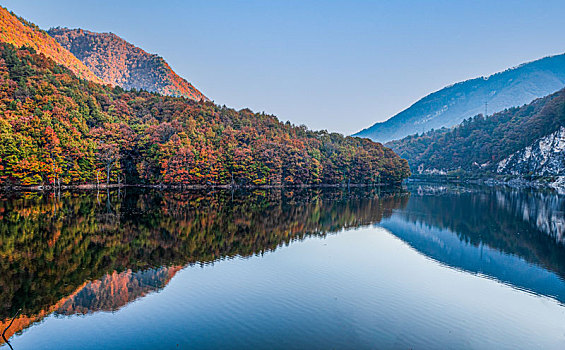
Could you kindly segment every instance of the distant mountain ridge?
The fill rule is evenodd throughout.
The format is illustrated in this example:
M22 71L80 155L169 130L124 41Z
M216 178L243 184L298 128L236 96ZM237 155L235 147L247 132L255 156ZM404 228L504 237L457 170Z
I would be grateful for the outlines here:
M46 56L52 59L57 63L65 66L71 70L74 74L81 78L99 83L103 82L91 70L71 53L45 32L35 25L17 16L0 6L0 42L11 44L19 48L23 46L29 47Z
M452 171L462 171L483 174L507 174L523 176L565 176L565 88L555 93L518 108L512 108L487 117L480 115L466 120L455 128L430 131L421 135L413 135L385 144L402 157L407 159L413 171L420 174L446 174Z
M519 106L529 103L533 100L553 93L565 87L565 54L547 57L518 66L493 75L469 80L448 86L421 99L408 108L392 117L386 121L378 123L353 135L353 136L366 137L379 142L386 142L403 138L409 135L426 132L432 129L455 126L464 120L484 112L486 106L489 115L511 107Z
M209 101L204 95L190 83L176 74L162 57L154 54L150 54L112 33L97 33L81 29L59 28L48 29L48 34L54 38L59 44L71 52L95 74L108 84L120 86L127 90L135 88L171 96L181 96L198 101L202 100Z

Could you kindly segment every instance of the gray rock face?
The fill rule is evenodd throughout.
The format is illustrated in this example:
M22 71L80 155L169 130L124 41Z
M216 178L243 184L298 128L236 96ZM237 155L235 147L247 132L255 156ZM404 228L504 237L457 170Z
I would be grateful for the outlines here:
M452 127L466 119L485 112L485 101L488 105L488 114L496 113L507 108L519 106L529 103L535 99L555 92L565 87L565 54L547 57L486 77L482 77L458 83L444 88L421 99L408 108L394 116L384 122L380 122L353 135L384 143L393 140L398 140L410 135L444 127Z
M565 175L565 128L563 125L555 132L537 140L532 144L516 152L499 162L497 168L497 172L503 174L521 175L554 176L561 176Z

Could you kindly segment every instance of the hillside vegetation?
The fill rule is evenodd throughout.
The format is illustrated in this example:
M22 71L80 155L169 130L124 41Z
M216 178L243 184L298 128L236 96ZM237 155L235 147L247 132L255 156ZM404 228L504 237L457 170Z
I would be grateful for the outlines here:
M464 120L485 112L485 106L489 115L512 107L521 106L534 100L551 94L565 87L565 54L561 54L536 60L487 77L482 77L461 82L444 88L421 99L408 108L389 119L361 131L353 136L367 137L375 141L384 142L400 139L412 134L427 132L432 129L449 128L459 124Z
M52 28L47 32L61 44L79 59L93 72L105 82L112 85L118 85L125 89L141 89L166 95L177 96L183 96L198 101L202 99L207 100L205 96L191 84L176 74L162 57L148 53L124 40L113 33L96 33L80 29Z
M565 124L565 89L518 108L511 108L486 118L480 115L468 119L455 128L432 131L420 135L416 134L387 144L402 157L407 159L412 169L420 173L459 170L478 172L496 172L499 162L516 152L530 145L539 139L556 131Z
M408 164L391 150L367 139L348 137L324 131L315 132L280 121L274 116L254 113L246 109L238 111L208 103L138 91L125 91L119 87L104 86L77 78L71 71L30 48L17 49L8 44L1 44L0 50L0 185L15 185L79 184L109 182L156 184L243 185L278 185L398 182L410 175Z
M52 59L57 63L65 66L78 76L78 77L92 81L102 83L102 81L79 60L70 52L64 48L55 40L44 31L40 29L35 25L17 16L0 6L0 42L12 44L17 47L25 46L30 47Z

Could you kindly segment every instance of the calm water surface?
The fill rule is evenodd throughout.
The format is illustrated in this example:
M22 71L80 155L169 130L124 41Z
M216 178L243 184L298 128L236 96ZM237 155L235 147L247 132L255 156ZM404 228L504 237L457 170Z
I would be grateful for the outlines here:
M549 192L500 188L451 186L415 183L402 190L351 189L236 192L223 191L183 193L133 190L105 193L18 194L0 196L0 332L9 324L13 316L21 310L6 334L11 344L0 343L0 349L148 349L565 349L565 197Z

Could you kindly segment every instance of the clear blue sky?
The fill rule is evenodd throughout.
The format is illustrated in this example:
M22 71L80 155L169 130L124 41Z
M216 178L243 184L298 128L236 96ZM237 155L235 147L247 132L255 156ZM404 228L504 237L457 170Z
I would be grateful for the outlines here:
M223 1L67 0L3 0L2 5L45 29L55 26L78 27L94 31L113 32L149 52L163 56L179 74L191 82L217 103L239 108L245 107L277 115L280 119L307 125L311 128L350 133L388 118L429 93L455 82L496 72L521 63L549 55L565 52L565 0L523 1L313 1L303 0Z

